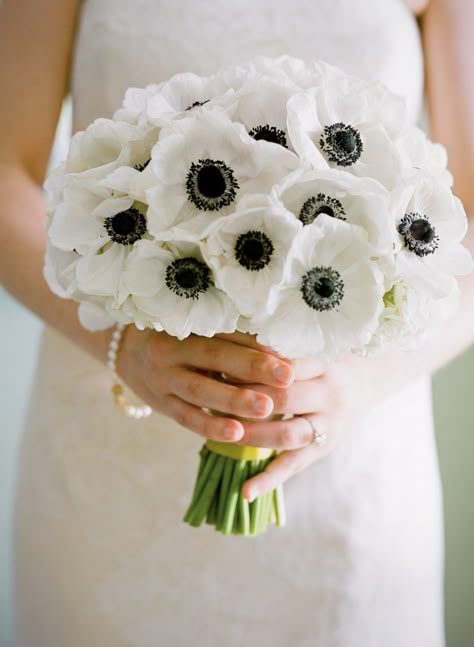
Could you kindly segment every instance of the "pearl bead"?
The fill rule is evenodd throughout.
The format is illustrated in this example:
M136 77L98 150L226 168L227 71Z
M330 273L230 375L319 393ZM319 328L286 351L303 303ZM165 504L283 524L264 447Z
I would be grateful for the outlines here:
M128 417L137 420L149 417L153 410L147 405L141 406L137 406L127 403L123 395L123 388L116 374L116 365L117 355L125 324L116 324L114 331L111 336L107 353L107 359L106 363L108 367L114 375L115 381L112 387L112 392L116 404L123 412ZM118 390L120 393L118 398L117 396Z

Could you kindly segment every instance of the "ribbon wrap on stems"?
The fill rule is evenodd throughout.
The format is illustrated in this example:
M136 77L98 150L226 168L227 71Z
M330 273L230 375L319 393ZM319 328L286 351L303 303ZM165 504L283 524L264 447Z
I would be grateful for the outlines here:
M205 522L224 534L236 534L250 536L264 532L269 524L273 523L278 527L285 526L285 516L283 490L281 485L271 492L261 496L250 502L243 498L241 492L244 482L263 471L274 457L276 452L270 449L224 443L208 440L200 451L201 458L191 503L183 520L196 528Z

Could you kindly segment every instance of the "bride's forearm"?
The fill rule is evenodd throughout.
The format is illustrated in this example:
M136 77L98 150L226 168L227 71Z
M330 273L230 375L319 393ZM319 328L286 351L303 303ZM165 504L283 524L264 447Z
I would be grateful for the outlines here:
M56 297L49 289L43 277L43 271L46 235L44 220L45 201L41 190L20 165L0 167L0 194L2 198L0 205L0 221L1 225L0 246L0 282L8 292L49 325L55 328L98 359L105 361L108 342L110 331L91 333L82 327L78 318L76 303Z

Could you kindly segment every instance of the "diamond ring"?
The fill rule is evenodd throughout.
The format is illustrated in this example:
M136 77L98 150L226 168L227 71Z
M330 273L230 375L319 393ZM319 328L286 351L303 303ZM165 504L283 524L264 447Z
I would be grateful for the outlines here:
M313 434L313 438L312 443L317 444L319 447L325 444L327 440L327 434L319 432L311 418L305 416L301 416L310 424Z

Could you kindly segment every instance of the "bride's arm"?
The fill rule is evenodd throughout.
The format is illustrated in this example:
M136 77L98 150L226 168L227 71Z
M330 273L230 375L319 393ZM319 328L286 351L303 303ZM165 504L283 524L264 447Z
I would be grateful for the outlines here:
M97 357L104 357L107 342L105 333L90 334L82 330L73 304L54 297L45 284L42 277L45 239L44 215L45 205L40 187L44 177L63 97L66 92L70 57L78 6L77 0L34 3L24 0L4 1L0 8L0 86L2 93L0 104L0 224L0 281L8 291L44 320L66 333Z
M0 87L3 93L0 108L0 281L9 292L46 322L101 361L105 361L110 331L91 333L82 328L78 321L77 304L55 297L45 284L42 274L46 234L44 223L45 205L41 189L63 97L67 91L69 70L79 5L78 0L3 0L0 6ZM154 408L168 415L198 434L220 440L235 440L242 436L243 428L239 421L205 414L202 407L223 411L235 416L262 417L271 412L272 402L268 396L247 389L219 383L200 374L196 369L206 369L231 373L245 382L257 381L275 387L287 385L292 379L293 371L288 364L256 348L245 347L233 339L209 339L192 336L181 342L163 333L141 332L129 326L119 356L119 368L126 381Z

